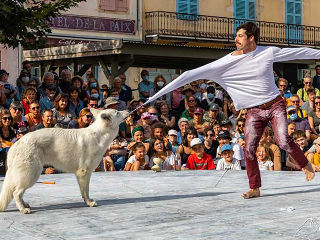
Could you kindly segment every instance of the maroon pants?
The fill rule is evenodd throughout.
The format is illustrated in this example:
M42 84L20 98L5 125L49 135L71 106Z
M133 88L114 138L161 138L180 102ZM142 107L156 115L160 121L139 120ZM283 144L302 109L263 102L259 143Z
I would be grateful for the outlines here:
M247 172L249 180L249 184L251 189L261 187L261 178L257 160L256 155L257 146L266 126L270 121L274 132L275 140L278 146L288 152L291 156L298 164L302 168L306 166L308 162L304 154L288 135L288 128L286 112L286 106L283 100L280 100L272 105L270 109L264 110L256 107L248 109L245 126L245 149L244 149Z

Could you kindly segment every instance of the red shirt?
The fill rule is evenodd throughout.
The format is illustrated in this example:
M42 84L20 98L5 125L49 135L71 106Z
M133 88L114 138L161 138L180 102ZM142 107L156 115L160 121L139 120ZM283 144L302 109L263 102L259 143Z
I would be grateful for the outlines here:
M198 170L211 170L215 169L215 166L212 158L211 155L204 153L203 157L204 158L200 159L195 155L197 154L191 154L188 158L186 167L189 169Z

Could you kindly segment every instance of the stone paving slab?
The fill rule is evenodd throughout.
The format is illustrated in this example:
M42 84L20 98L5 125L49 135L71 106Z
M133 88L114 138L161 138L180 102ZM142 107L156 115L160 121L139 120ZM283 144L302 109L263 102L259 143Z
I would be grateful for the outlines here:
M127 239L144 239L148 240L169 239L310 239L320 239L320 213L318 205L320 189L319 180L319 173L313 182L305 182L303 172L262 172L262 178L263 186L261 190L263 197L255 199L245 200L240 197L241 193L248 190L248 183L245 171L227 172L217 187L213 187L224 172L212 171L176 171L156 173L150 171L126 172L93 173L90 188L91 197L98 202L99 207L93 208L86 207L82 200L74 175L70 174L42 175L39 181L55 181L56 185L37 184L26 192L24 200L31 205L32 215L20 215L13 201L6 212L0 213L0 239Z

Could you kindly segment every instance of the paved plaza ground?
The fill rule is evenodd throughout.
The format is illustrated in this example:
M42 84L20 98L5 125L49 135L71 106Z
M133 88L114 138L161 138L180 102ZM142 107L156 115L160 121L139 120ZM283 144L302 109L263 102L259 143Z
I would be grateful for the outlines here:
M96 200L99 206L95 208L86 207L81 198L75 177L71 174L42 175L39 181L55 181L56 185L49 185L38 183L26 192L25 199L32 207L32 215L21 215L12 201L7 211L0 214L0 239L102 239L144 239L148 240L167 239L273 239L320 239L320 210L319 206L320 198L320 175L317 173L315 180L307 183L302 172L262 172L262 198L243 200L239 194L249 189L245 171L227 172L217 187L213 188L223 172L215 171L176 171L155 173L150 171L140 171L138 172L125 172L93 173L91 181L91 197Z

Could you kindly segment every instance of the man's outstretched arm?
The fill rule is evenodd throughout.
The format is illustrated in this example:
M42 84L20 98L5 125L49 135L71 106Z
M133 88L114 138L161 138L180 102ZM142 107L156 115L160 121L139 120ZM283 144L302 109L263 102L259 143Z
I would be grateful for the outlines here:
M155 100L163 95L168 93L178 88L197 80L202 79L212 80L218 83L220 82L220 78L219 77L223 71L224 67L225 67L225 63L222 59L224 58L220 59L200 67L192 70L187 71L182 74L177 78L171 82L154 95L150 97L146 103L144 104L146 104Z
M292 60L305 59L320 59L320 50L318 50L310 48L305 47L301 48L284 48L272 47L273 49L274 62L288 61Z

